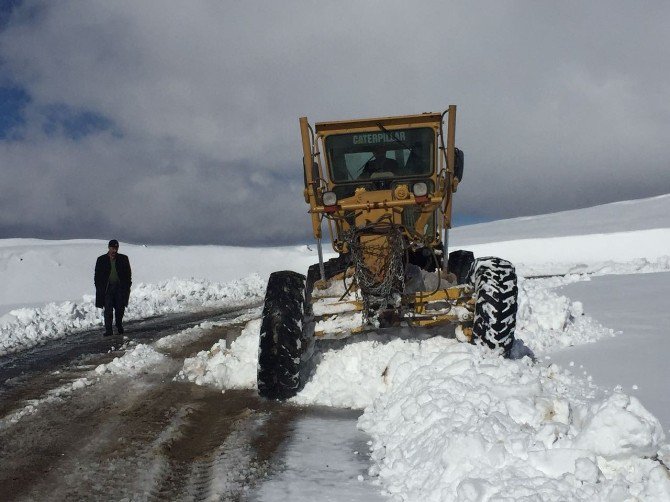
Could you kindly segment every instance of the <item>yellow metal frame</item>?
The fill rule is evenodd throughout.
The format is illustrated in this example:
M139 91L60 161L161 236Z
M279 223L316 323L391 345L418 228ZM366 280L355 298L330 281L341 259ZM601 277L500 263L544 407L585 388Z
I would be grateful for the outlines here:
M414 307L412 315L401 319L413 326L424 327L432 327L447 323L459 322L466 337L471 336L471 326L474 316L474 303L471 286L461 285L444 288L431 292L419 292L403 296L403 303ZM327 305L331 306L336 305L340 306L347 305L348 309L337 309L337 313L318 315L314 318L316 322L335 316L363 311L364 307L362 302L350 297ZM450 306L443 312L429 311L428 307L437 303L446 303ZM349 329L350 334L356 334L377 329L370 326L359 326L353 329ZM331 335L323 331L315 331L315 337L320 338L325 338ZM337 298L338 296L327 295L327 296L316 295L316 302L324 298ZM338 281L342 279L342 274L338 274L328 281ZM356 295L356 289L350 291L350 295ZM350 335L338 335L337 338L345 338ZM328 282L321 285L327 288ZM453 310L458 307L461 310Z
M401 224L403 207L414 206L421 210L410 236L411 240L422 239L423 245L435 247L441 244L442 230L451 228L451 221L453 194L457 190L458 180L455 176L455 140L456 106L451 104L444 113L427 113L414 115L316 123L313 129L305 116L299 119L302 141L305 184L304 196L308 206L315 238L320 240L322 236L322 220L327 219L333 247L338 253L347 252L346 244L338 238L350 228L351 220L345 219L345 212L350 219L353 211L355 226L374 224L383 220L396 224ZM356 189L353 195L338 201L336 207L326 207L321 203L324 192L333 190L337 184L332 182L325 147L327 138L332 135L355 133L378 132L381 126L388 131L412 128L431 128L435 135L435 148L432 154L432 173L422 178L430 178L434 190L425 197L416 197L400 177L394 187L382 190L368 190L362 186ZM413 306L412 315L403 320L413 325L427 327L450 322L459 322L466 337L472 330L467 326L472 323L474 308L471 289L467 286L454 286L426 292L403 296L403 304ZM363 308L363 303L350 299L334 303L341 306L348 304L341 314L360 312ZM434 235L426 235L424 230L432 215L435 216ZM358 333L364 331L369 327L361 326L348 333ZM321 331L315 331L315 337L327 336ZM446 133L442 124L445 117L447 121ZM329 318L330 314L324 314L320 319Z
M422 215L416 222L414 231L426 239L425 243L435 245L440 241L443 228L451 228L452 196L457 187L458 181L454 176L455 156L455 135L456 105L450 105L444 114L436 113L316 123L313 131L306 117L299 118L303 150L303 164L306 184L305 199L309 207L315 239L322 239L321 223L324 216L328 218L331 241L335 250L340 253L346 251L337 237L350 226L344 217L346 212L357 211L356 220L374 222L388 215L395 220L400 220L399 211L402 207L413 205L421 208ZM431 127L435 132L436 146L433 156L433 171L430 176L435 191L428 197L417 198L410 191L408 198L396 199L392 190L358 191L353 196L340 200L335 208L324 207L321 202L324 192L332 190L335 185L324 173L329 171L328 160L323 152L326 138L331 135L358 132L378 132L380 124L389 131L402 129ZM437 215L438 211L442 213L442 218L436 218L435 236L423 236L423 229L432 214ZM446 152L442 148L444 142L442 120L447 115Z

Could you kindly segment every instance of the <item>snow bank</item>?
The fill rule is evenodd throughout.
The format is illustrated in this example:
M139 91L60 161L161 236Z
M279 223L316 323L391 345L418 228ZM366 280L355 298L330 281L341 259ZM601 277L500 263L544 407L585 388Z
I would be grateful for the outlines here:
M618 393L601 399L594 399L595 389L553 365L548 367L532 364L528 357L517 361L501 360L486 349L441 339L421 341L410 358L405 357L389 365L386 372L387 389L363 412L358 425L373 437L371 475L378 476L384 487L399 500L420 500L424 501L509 499L514 500L541 495L542 500L622 500L634 497L650 500L670 500L670 480L666 468L652 458L661 447L664 437L660 424L635 398Z
M453 229L450 233L450 239L455 245L474 244L513 240L619 232L623 229L631 231L665 228L669 226L668 216L670 212L670 193L655 197L611 203L585 208L546 214L514 218L464 226Z
M617 391L611 395L589 382L558 367L532 363L527 357L516 361L504 360L486 349L442 337L406 340L391 336L376 336L316 355L316 369L302 391L292 400L293 404L365 408L358 425L373 438L371 446L373 464L369 471L396 500L460 500L519 499L541 495L543 500L670 500L670 479L666 468L653 458L667 458L669 449L659 422L634 398ZM597 340L613 333L585 315L581 304L554 293L551 289L589 277L575 276L520 281L519 335L538 353ZM259 319L249 322L239 338L227 349L224 341L186 361L178 378L222 388L255 388Z
M312 379L295 399L297 404L316 404L341 407L364 408L386 389L386 384L380 376L393 360L411 356L418 346L389 335L346 345L340 350L331 350L318 355L318 365ZM588 276L574 276L519 281L519 310L517 318L517 336L538 355L569 346L593 342L605 336L614 336L613 330L604 327L583 313L583 306L555 293L551 289L581 280L588 280ZM203 351L194 357L186 360L180 377L200 384L210 384L225 390L229 388L255 388L259 324L258 318L247 325L238 339L227 349L223 339L208 351ZM360 318L346 321L360 324Z
M668 253L670 246L670 228L659 228L659 229L601 234L510 240L473 245L465 243L457 246L452 243L452 249L466 249L474 252L475 256L498 256L509 260L517 266L523 275L528 275L529 271L540 269L546 270L546 264L600 264L607 261L621 263L636 260L662 261L667 264L670 260Z
M184 280L173 279L157 284L140 284L132 289L130 302L126 312L125 320L139 319L161 314L191 310L196 308L231 307L248 305L260 301L265 293L265 283L258 275L254 274L245 279L222 285L208 281ZM40 308L23 308L13 310L0 318L0 356L26 349L53 339L60 338L74 331L102 325L102 310L95 308L93 296L86 295L80 303L68 301L58 304L52 303Z
M589 280L588 276L572 276L527 280L519 280L518 308L516 337L524 340L525 344L529 347L538 355L571 346L594 342L604 337L615 336L614 330L606 328L589 316L585 315L583 305L553 291L555 288L579 281Z
M0 272L2 279L0 290L0 316L12 309L27 306L32 307L51 302L78 301L84 293L93 292L93 270L96 258L107 251L107 241L95 240L59 240L55 241L32 239L0 239ZM120 251L129 256L133 271L133 283L159 284L174 277L198 282L202 279L223 284L255 274L266 280L270 273L276 270L290 269L305 273L309 265L317 261L316 249L306 246L251 248L228 246L147 246L128 244L122 241Z
M570 500L622 500L633 497L650 500L670 500L670 479L663 465L651 459L660 453L665 438L660 423L633 397L617 392L609 397L589 382L552 365L548 367L531 363L528 357L518 361L503 360L486 349L439 337L420 341L412 340L366 341L349 344L342 349L325 353L311 381L292 401L296 404L366 407L358 425L373 437L370 475L377 476L386 490L402 500L484 500L508 497L512 500L543 493L543 499ZM259 320L250 322L239 339L228 349L221 343L187 361L180 376L196 383L215 385L224 388L254 388Z
M629 261L619 262L611 260L588 262L584 261L578 262L564 262L524 263L515 264L518 274L528 277L547 275L579 275L586 274L594 276L608 275L613 274L620 275L653 273L670 271L670 255L664 255L651 260L644 258L637 258Z

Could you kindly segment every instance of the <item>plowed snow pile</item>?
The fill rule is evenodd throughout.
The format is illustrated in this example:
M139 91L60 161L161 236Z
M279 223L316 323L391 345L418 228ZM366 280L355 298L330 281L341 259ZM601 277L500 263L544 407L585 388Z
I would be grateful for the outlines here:
M372 465L368 473L399 500L442 501L446 500L535 499L541 493L541 500L670 500L670 480L666 466L670 461L670 454L661 425L634 397L597 388L587 377L573 374L545 361L546 354L562 347L592 342L616 334L583 314L582 305L557 294L551 289L588 277L570 276L563 278L521 280L517 337L525 339L541 360L536 364L527 357L513 361L503 359L483 348L440 337L404 340L392 335L378 335L318 354L315 372L293 402L304 405L314 404L365 409L358 426L372 436ZM255 388L259 320L252 320L228 349L224 341L186 361L179 378L222 388Z
M596 388L554 366L535 365L527 358L517 361L502 360L484 349L445 340L427 340L413 351L390 360L387 372L388 389L365 410L358 425L373 436L371 475L377 475L388 492L399 495L401 500L441 501L446 500L532 499L540 494L542 500L624 500L634 497L650 500L670 500L670 481L666 468L654 459L665 440L660 424L636 399L619 393L598 398Z

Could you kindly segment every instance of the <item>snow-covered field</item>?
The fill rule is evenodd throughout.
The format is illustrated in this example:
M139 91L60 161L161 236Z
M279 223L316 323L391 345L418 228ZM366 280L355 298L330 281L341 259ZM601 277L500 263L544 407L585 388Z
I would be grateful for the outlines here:
M503 360L486 350L442 337L375 335L359 338L340 349L321 352L313 378L293 401L299 404L316 404L363 409L358 426L372 437L369 477L397 500L670 500L670 452L665 433L670 430L670 407L663 383L670 381L667 297L670 269L670 195L574 211L470 226L451 232L451 247L471 249L478 255L498 255L516 262L521 275L517 337L535 352L536 359ZM46 241L12 239L0 241L0 268L3 280L0 309L0 356L100 323L100 315L92 305L92 271L96 256L106 251L103 241ZM315 251L307 247L254 249L223 247L148 247L123 245L120 251L130 256L134 277L129 318L210 306L253 305L262 299L265 279L272 270L291 269L304 272L315 259ZM222 342L186 361L178 377L224 389L255 387L259 319L253 318L229 348ZM128 371L157 355L150 347L139 345L99 370L98 374ZM613 301L598 301L607 294L621 300L608 310ZM559 273L560 277L530 278ZM635 366L623 372L621 365Z
M28 348L48 340L64 336L72 331L94 327L102 323L101 311L94 306L93 271L96 257L106 252L106 242L89 240L49 241L29 239L0 239L0 270L3 284L0 290L0 355ZM198 308L244 306L262 301L267 278L272 271L284 268L304 270L316 260L316 251L307 246L266 248L243 248L220 246L150 247L121 244L120 252L129 255L133 272L132 299L126 311L126 320L145 318L149 316Z

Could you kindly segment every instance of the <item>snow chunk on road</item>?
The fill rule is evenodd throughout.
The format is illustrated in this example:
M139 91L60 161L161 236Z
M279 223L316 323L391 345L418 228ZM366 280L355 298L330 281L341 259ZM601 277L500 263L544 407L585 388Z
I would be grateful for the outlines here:
M95 373L101 375L108 373L116 375L124 375L133 376L148 371L151 367L161 363L167 359L166 356L158 352L150 346L143 344L139 344L130 351L119 357L113 359L110 363L102 364L95 368Z
M185 359L183 368L177 376L176 379L185 379L200 385L212 385L222 389L245 388L256 388L256 382L259 336L261 320L256 319L247 323L239 337L232 342L230 348L226 348L226 340L220 340L209 351L201 351L195 357Z
M359 426L373 437L371 475L377 475L390 494L397 494L400 500L486 500L493 498L516 500L542 492L544 498L560 500L610 500L612 496L632 497L670 492L670 479L659 463L646 457L655 455L665 439L660 424L636 399L620 394L598 401L593 387L554 366L545 367L534 364L527 358L517 361L503 360L485 349L470 345L440 343L439 350L415 349L412 363L389 368L387 381L389 388L369 406L359 420ZM430 339L421 345L436 344Z
M258 308L252 308L238 316L230 319L211 321L206 321L196 326L184 330L178 333L172 335L168 335L157 340L153 345L158 349L168 349L179 347L192 342L202 337L205 332L214 328L234 324L245 322L258 317L260 312Z

